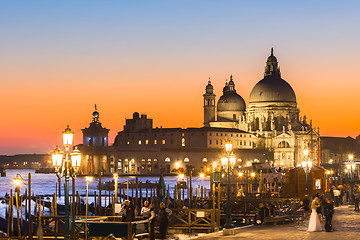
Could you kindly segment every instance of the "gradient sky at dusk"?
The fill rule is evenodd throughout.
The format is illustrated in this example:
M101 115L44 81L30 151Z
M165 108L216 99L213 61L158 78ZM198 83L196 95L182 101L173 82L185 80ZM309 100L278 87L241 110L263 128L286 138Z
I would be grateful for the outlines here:
M81 129L88 126L96 102L100 115L100 120L110 131L110 143L123 127L125 118L130 118L135 110L154 119L154 126L173 127L201 127L203 121L202 96L209 77L211 77L218 100L226 79L233 74L237 92L247 101L252 88L262 78L266 59L272 46L281 68L282 76L293 88L296 94L299 108L325 136L357 136L360 132L360 111L358 106L360 85L360 1L214 1L210 0L134 1L93 1L89 0L57 1L29 1L3 0L0 4L0 106L3 113L0 122L0 154L33 153L49 153L57 144L61 144L61 132L68 123L75 132L75 144L82 143Z

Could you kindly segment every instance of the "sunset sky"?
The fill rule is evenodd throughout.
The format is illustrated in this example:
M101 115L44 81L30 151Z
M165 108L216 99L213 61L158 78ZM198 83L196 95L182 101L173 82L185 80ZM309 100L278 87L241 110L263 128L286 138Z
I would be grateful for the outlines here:
M110 1L75 0L69 1L31 1L3 0L0 4L0 92L2 116L0 122L0 154L37 153L49 153L57 144L61 144L61 132L68 123L75 132L75 144L82 143L82 128L88 127L96 103L104 126L110 129L110 144L118 131L122 130L126 118L130 118L135 111L154 119L154 126L173 127L201 127L203 121L202 96L210 76L218 99L221 95L225 80L232 74L239 94L248 102L249 95L253 87L263 76L265 62L272 46L281 68L282 76L294 89L302 116L306 115L320 131L323 136L348 136L355 137L360 134L360 110L359 105L360 91L360 1L230 1L226 0Z

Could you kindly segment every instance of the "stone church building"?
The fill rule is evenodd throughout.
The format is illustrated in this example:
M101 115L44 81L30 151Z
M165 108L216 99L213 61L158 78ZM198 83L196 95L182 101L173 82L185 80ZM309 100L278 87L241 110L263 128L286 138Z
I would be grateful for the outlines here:
M132 119L127 119L123 131L118 132L113 145L108 147L108 134L109 130L102 126L99 120L99 113L95 110L93 114L93 120L88 128L83 129L83 144L79 146L84 156L81 170L85 174L102 172L106 174L116 173L123 174L148 174L171 173L174 169L190 167L199 170L212 168L212 164L220 159L223 154L225 141L232 141L238 166L255 161L267 161L277 167L289 168L298 166L304 158L303 149L309 150L309 157L315 165L319 160L319 130L313 127L311 121L308 122L306 116L300 116L295 93L289 83L282 79L277 59L272 51L266 62L264 78L257 83L251 91L248 106L240 95L236 93L235 82L232 76L223 89L223 94L216 103L216 97L211 81L207 84L204 96L204 126L200 128L165 128L153 127L153 120L144 115L134 112Z

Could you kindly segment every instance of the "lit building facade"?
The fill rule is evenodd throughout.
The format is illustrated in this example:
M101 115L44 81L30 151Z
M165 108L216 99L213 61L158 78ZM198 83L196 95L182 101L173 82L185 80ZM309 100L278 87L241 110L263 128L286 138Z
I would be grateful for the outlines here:
M271 50L271 54L268 58L265 67L264 78L255 85L250 94L248 107L246 108L243 98L236 93L235 88L235 84L231 75L229 83L226 83L223 92L217 104L217 120L209 117L215 115L215 107L210 109L204 104L204 126L231 128L239 129L254 135L256 140L254 143L257 149L264 149L273 156L274 165L278 167L296 167L304 159L303 150L308 148L310 157L317 165L319 158L319 145L320 141L319 129L314 128L311 121L308 122L306 116L301 117L297 104L295 92L289 84L281 78L280 67L279 69L277 59L273 54L273 50ZM211 82L206 86L206 94L204 94L204 103L206 103L208 98L214 98Z

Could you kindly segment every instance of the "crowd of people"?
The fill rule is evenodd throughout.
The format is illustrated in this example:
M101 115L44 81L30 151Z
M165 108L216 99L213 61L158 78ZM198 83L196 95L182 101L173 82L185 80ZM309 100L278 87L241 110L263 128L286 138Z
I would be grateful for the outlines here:
M158 238L165 239L166 237L168 227L170 218L173 212L168 208L166 206L164 202L160 202L159 208L156 208L155 204L144 201L144 204L139 213L138 214L133 203L128 200L125 200L120 211L118 215L121 216L124 222L132 222L136 220L136 215L139 216L139 220L147 220L148 226L147 224L149 235L150 240L155 239L155 225L157 224L159 227L159 234Z

